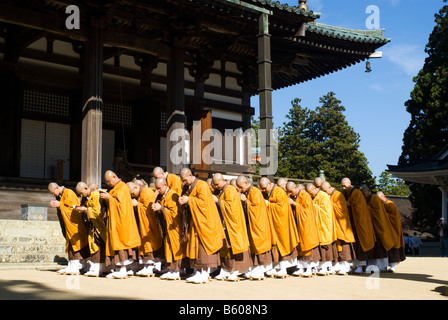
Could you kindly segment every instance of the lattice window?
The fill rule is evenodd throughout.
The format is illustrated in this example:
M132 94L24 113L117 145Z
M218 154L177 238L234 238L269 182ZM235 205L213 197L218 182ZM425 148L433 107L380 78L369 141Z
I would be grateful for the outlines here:
M103 121L107 123L113 124L117 124L121 125L122 124L126 126L133 126L133 110L131 106L122 105L109 103L104 103L103 108Z
M168 130L167 125L167 117L168 119L167 113L162 111L160 114L160 130L162 131L166 131Z
M67 118L70 116L70 101L69 97L61 95L50 93L41 92L28 90L24 90L23 99L23 112L29 112L50 115Z

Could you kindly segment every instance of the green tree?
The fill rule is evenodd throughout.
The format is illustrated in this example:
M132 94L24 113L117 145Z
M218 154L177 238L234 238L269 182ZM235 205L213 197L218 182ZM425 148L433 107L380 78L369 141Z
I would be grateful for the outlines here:
M377 188L380 192L381 191L387 195L404 196L408 196L410 195L410 191L404 180L400 179L393 178L392 174L386 171L384 171L380 174Z
M412 164L432 157L445 147L448 141L448 20L447 16L448 5L444 5L442 9L435 16L436 25L430 36L425 51L428 55L422 68L414 79L415 86L410 95L410 99L405 103L406 109L411 115L411 121L404 133L402 153L398 161L399 165ZM423 227L434 225L436 220L440 215L440 193L436 186L432 186L413 183L407 183L412 193L410 198L415 210L413 218L415 223Z
M289 121L279 128L279 139L278 152L279 158L278 171L277 175L286 177L302 179L308 179L316 177L315 173L309 170L319 170L308 165L313 160L308 156L309 140L306 135L309 118L310 110L301 107L299 98L295 98L291 103L291 108L286 117Z
M287 117L288 121L279 130L279 174L288 177L312 179L319 175L319 170L324 170L327 179L335 183L339 183L343 177L349 177L355 186L364 183L374 186L375 182L368 167L367 160L363 153L358 150L360 140L359 136L347 122L344 115L345 107L341 105L341 101L336 98L334 92L330 92L319 99L320 105L313 111L300 106L300 99L295 99L292 103L292 107Z

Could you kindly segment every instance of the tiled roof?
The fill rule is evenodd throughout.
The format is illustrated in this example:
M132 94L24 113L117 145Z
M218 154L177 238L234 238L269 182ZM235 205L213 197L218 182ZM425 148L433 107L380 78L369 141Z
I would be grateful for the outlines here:
M287 4L283 4L278 1L266 0L246 0L246 2L252 3L257 5L261 5L272 9L277 9L288 12L295 13L299 15L300 15L312 18L317 18L321 17L319 12L314 12L311 10L300 9L298 6L290 6Z
M307 31L317 34L323 35L337 39L345 40L364 43L386 44L386 43L390 42L390 39L384 38L384 29L370 30L359 30L339 27L317 23L309 23L307 26Z

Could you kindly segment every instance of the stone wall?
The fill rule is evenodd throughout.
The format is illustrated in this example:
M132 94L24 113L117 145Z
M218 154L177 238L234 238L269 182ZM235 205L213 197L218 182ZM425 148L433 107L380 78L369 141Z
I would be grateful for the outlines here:
M38 221L16 220L0 220L0 267L4 267L8 264L34 264L32 265L45 264L62 263L66 262L67 256L65 252L65 245L66 241L62 235L61 229L58 221Z

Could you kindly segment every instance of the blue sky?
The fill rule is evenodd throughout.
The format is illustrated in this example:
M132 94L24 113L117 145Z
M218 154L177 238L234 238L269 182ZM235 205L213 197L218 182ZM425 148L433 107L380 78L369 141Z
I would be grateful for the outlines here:
M404 104L409 98L414 85L412 79L422 67L427 56L424 50L430 34L435 26L434 15L446 4L441 0L323 0L308 0L309 9L322 14L318 22L331 25L356 29L367 29L366 21L370 15L365 12L368 5L376 5L380 10L380 28L385 30L385 38L391 38L391 42L379 49L383 54L383 58L371 60L373 73L365 73L365 63L361 63L333 74L298 85L273 92L273 105L274 127L278 127L286 121L285 117L291 106L291 101L297 97L302 99L301 106L313 109L319 105L319 98L332 90L346 109L345 115L349 124L360 136L360 151L364 153L374 176L378 177L387 168L387 164L396 164L401 153L403 134L410 121L410 115L406 111ZM252 98L252 104L258 118L258 95ZM291 6L299 4L297 0L282 0L281 3L286 3Z

